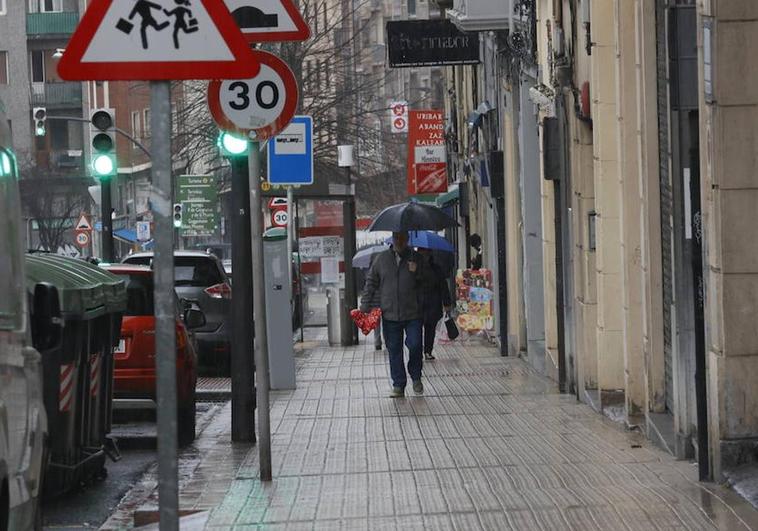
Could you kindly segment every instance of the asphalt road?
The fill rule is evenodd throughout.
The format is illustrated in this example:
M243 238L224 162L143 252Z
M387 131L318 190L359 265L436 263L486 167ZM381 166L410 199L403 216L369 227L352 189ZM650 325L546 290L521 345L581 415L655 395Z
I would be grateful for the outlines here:
M108 477L102 481L92 483L65 495L47 501L43 507L43 521L46 529L65 530L97 529L111 514L121 499L156 459L156 450L122 450L122 458L119 462L107 462Z

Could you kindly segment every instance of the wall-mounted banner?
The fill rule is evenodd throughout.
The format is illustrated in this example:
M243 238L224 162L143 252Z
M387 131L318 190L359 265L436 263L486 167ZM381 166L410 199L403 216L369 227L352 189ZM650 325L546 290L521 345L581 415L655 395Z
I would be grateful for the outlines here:
M437 110L423 110L421 111L409 111L407 186L409 195L437 193L446 193L448 188L448 180L446 164L443 113Z
M451 21L444 19L428 20L389 21L386 26L389 57L389 64L390 68L407 67L476 64L480 63L480 50L478 33L469 33L461 32Z

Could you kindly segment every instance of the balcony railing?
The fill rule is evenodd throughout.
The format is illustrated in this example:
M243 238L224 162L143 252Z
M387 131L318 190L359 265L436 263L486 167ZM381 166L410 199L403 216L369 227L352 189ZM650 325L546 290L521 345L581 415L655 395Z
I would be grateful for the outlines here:
M41 13L28 13L26 18L27 34L31 37L62 36L71 35L79 22L79 14L76 12L45 12Z
M53 83L36 83L32 84L32 103L35 105L45 106L50 108L59 107L81 107L82 103L82 86L80 82L57 82Z

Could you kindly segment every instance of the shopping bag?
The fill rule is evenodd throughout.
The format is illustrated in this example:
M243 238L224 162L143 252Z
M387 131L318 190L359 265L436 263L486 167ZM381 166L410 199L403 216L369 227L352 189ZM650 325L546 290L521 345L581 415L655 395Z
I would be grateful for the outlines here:
M459 335L459 331L455 322L452 316L448 312L445 316L444 322L447 334L449 340L455 340Z
M357 309L351 310L350 315L358 328L362 331L364 335L368 335L372 330L376 329L380 322L381 316L381 310L378 308L374 308L370 313L366 314Z

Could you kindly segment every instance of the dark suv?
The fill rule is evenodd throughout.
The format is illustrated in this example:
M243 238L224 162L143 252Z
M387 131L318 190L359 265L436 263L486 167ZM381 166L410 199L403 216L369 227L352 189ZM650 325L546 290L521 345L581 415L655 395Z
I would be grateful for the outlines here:
M230 356L231 325L229 320L231 313L231 284L220 261L215 255L197 251L175 251L174 256L175 278L175 290L180 299L196 302L205 316L206 325L194 331L199 347L199 367L206 372L229 374ZM153 252L131 254L123 259L123 263L142 265L152 265Z

